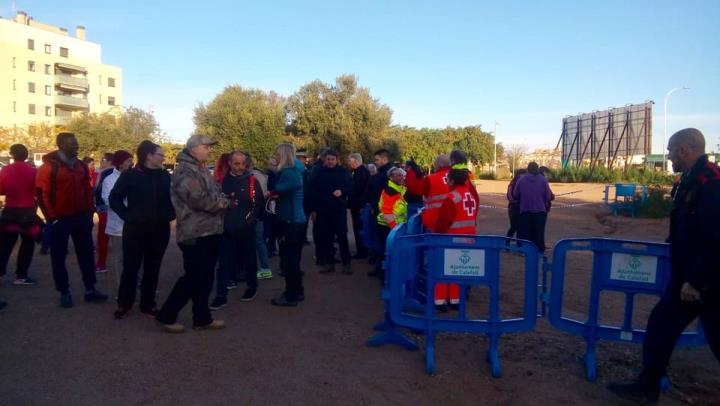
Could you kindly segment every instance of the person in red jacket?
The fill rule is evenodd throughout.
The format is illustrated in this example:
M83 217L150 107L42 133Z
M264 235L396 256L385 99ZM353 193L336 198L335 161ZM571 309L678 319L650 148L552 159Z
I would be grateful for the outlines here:
M22 240L17 255L16 278L13 285L35 285L35 281L28 277L28 270L32 261L35 242L40 236L42 222L37 215L37 206L34 191L36 169L26 161L28 154L27 148L21 144L11 145L10 152L14 162L0 171L0 195L6 195L5 206L0 217L0 277L6 273L6 267L18 238Z
M468 171L464 169L451 169L448 174L448 182L450 190L439 209L436 223L432 230L435 233L460 234L476 235L476 223L478 203L474 194L468 185L469 177ZM460 298L460 285L439 283L435 285L434 305L443 307L449 303L452 308L457 308Z
M449 190L447 182L447 177L450 170L450 160L448 154L441 154L436 159L434 163L434 172L427 176L423 176L420 170L417 166L414 161L409 161L406 181L406 185L409 193L423 197L424 205L421 214L422 224L428 229L434 228L437 218L439 209Z
M62 132L57 135L56 142L59 149L44 156L43 162L38 171L36 182L36 189L38 202L47 222L51 225L51 263L55 287L61 293L60 303L62 307L69 308L73 306L65 260L67 253L68 239L72 237L79 266L81 270L85 287L85 302L104 302L108 297L95 288L96 282L92 235L94 204L89 171L86 165L77 158L79 146L74 133Z

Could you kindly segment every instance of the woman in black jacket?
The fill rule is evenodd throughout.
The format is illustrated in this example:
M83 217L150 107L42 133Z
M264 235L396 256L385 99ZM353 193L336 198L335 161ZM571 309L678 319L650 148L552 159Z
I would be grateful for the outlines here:
M118 295L118 308L114 315L119 319L125 318L134 305L139 267L144 263L141 291L140 312L154 318L156 314L155 296L158 283L160 266L170 238L170 223L176 216L170 197L170 174L163 168L164 150L158 145L146 140L139 144L137 150L138 163L135 168L122 173L112 190L109 197L110 206L124 222L123 233L123 268Z

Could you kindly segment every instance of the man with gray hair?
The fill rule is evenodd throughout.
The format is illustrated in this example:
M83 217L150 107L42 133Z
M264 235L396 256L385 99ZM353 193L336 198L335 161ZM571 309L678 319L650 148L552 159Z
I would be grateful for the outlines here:
M363 159L360 153L351 153L349 156L349 164L352 170L351 174L352 178L352 191L349 197L348 206L350 210L356 247L356 253L352 259L363 259L368 257L368 249L363 242L361 234L362 228L361 215L361 211L366 202L365 194L370 175L368 170L363 163Z
M177 214L176 233L177 243L182 252L185 274L178 279L166 301L158 313L157 320L168 333L179 333L184 331L184 327L176 321L180 310L192 299L193 303L193 324L195 329L224 329L224 321L213 320L208 305L208 300L213 285L215 265L218 258L220 236L223 232L223 216L230 202L221 192L216 182L206 166L214 142L208 136L196 134L189 138L184 149L177 155L177 166L173 174L171 188L171 198Z
M666 291L652 311L648 321L643 346L643 369L636 381L628 383L609 383L608 388L622 398L635 401L658 402L661 381L665 375L670 358L678 338L691 322L699 318L708 343L716 358L720 361L720 257L720 188L720 167L709 161L705 151L705 138L698 129L688 128L677 132L670 138L667 149L674 171L683 173L679 182L674 188L669 237L671 265L671 279Z

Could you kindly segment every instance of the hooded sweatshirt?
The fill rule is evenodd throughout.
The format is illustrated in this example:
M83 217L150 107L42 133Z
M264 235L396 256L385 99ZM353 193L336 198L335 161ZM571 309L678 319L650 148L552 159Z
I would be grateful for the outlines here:
M545 213L552 199L552 194L547 179L540 174L526 173L520 177L514 187L512 194L515 199L519 202L520 209L520 213Z

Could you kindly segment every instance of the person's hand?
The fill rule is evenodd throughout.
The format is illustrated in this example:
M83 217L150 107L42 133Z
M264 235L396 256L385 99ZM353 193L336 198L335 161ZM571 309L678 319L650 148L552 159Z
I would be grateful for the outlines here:
M336 190L333 192L333 196L338 198L342 196L342 191L340 190Z
M383 214L383 219L388 223L390 223L394 221L395 217L393 214Z
M218 203L218 206L222 209L228 208L229 204L229 200L225 198L221 198Z
M310 219L312 223L313 221L313 224L316 220L317 214L316 212L312 212L311 214L310 212Z
M681 296L681 300L685 302L694 302L700 300L700 292L689 284L688 282L685 282L682 287L680 294Z

